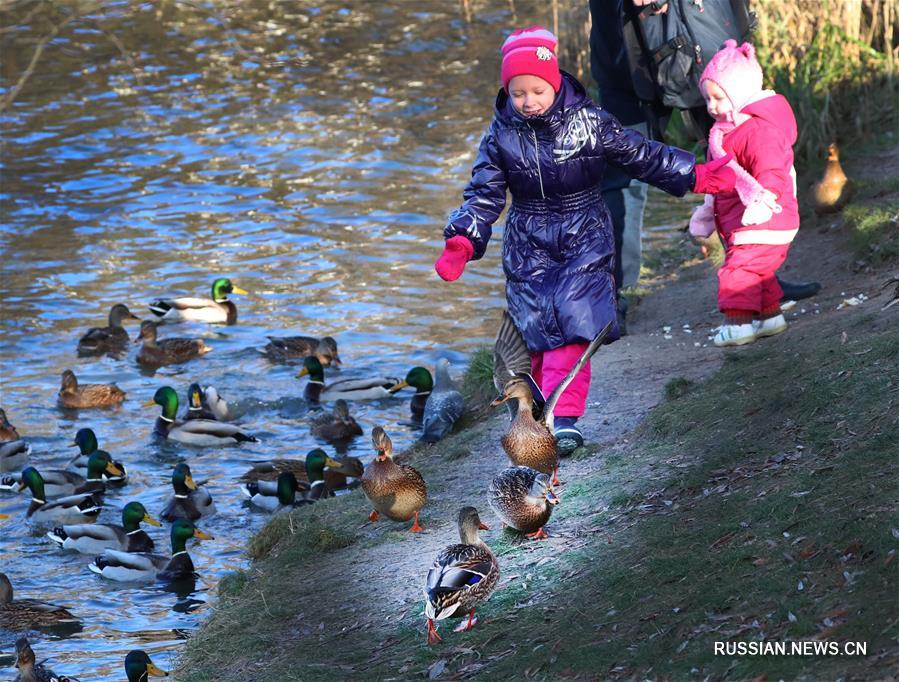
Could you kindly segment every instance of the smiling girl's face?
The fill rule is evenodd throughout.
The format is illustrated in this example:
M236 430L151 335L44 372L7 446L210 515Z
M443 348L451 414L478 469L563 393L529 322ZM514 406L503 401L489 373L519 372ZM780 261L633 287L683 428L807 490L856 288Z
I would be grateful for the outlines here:
M525 74L514 77L509 81L508 92L513 105L518 112L526 117L540 115L548 111L554 102L556 93L547 81L537 76Z
M733 105L726 93L718 84L710 80L704 80L702 86L702 91L706 101L709 114L717 121L728 121L733 119Z

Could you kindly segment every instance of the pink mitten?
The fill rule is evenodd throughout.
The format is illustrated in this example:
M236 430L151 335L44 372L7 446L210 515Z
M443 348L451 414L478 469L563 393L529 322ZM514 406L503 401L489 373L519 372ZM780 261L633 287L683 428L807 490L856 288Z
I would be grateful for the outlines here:
M782 207L776 202L777 196L765 188L758 191L754 192L750 199L744 212L741 221L743 225L755 225L762 224L769 221L773 215L782 212Z
M708 238L716 229L713 203L714 199L712 195L706 194L704 204L695 209L689 221L689 233L696 238Z
M435 270L444 281L453 281L459 278L463 272L466 264L474 254L474 247L468 238L458 235L447 240L443 251L435 264Z
M696 164L694 168L695 181L692 191L696 193L716 194L720 192L733 190L736 181L736 172L727 165L733 158L731 154L726 154L725 156L703 164Z

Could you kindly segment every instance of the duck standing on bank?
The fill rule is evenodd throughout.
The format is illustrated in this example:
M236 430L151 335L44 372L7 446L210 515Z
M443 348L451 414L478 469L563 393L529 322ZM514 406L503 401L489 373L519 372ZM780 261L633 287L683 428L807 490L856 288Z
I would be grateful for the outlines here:
M488 489L488 501L490 506L500 518L504 524L524 533L531 539L542 539L548 537L543 528L548 521L554 508L559 502L559 498L555 495L549 475L525 466L508 467L494 477Z
M422 528L418 523L420 511L427 502L427 487L420 473L409 465L397 464L392 457L392 442L382 427L378 426L372 430L372 443L378 455L366 468L362 478L362 489L374 507L369 517L372 522L377 521L381 514L394 521L404 522L414 518L413 525L408 529L412 532L422 532Z
M823 177L812 187L812 206L816 215L838 212L847 202L851 195L852 187L840 164L838 147L834 142L828 145L827 160Z
M139 320L140 318L133 314L125 304L116 304L110 310L108 318L108 326L89 329L81 338L78 343L78 355L85 356L107 354L122 354L127 350L130 344L130 337L122 325L125 320Z
M78 409L115 406L121 404L125 399L126 395L124 391L114 384L79 384L76 375L70 370L64 370L61 377L61 386L58 396L58 404L60 408Z
M436 366L434 387L427 399L422 420L423 430L421 440L427 443L436 443L449 433L464 411L464 399L449 374L449 361L441 357Z
M217 278L211 286L212 298L208 299L191 297L185 297L170 299L163 298L157 299L149 304L149 309L160 321L168 322L191 321L232 325L237 322L237 309L235 305L227 296L232 293L246 295L248 292L236 286L227 278Z
M460 510L458 520L460 543L447 546L437 556L427 575L425 615L427 619L428 645L441 641L435 622L451 617L459 618L468 617L455 631L464 631L472 629L478 620L474 616L474 609L489 598L500 577L499 565L496 557L479 535L479 530L490 530L481 520L475 507L467 506Z

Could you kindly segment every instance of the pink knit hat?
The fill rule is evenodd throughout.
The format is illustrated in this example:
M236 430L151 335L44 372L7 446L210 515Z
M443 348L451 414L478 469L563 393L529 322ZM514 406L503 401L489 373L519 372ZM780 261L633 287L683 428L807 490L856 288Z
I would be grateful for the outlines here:
M561 86L561 77L556 54L557 40L552 32L541 26L534 26L514 31L503 43L501 76L503 87L508 91L508 82L518 75L534 75L546 80L557 93Z
M737 47L736 40L728 39L720 50L716 52L703 71L700 81L700 88L704 80L712 80L725 91L735 111L739 111L748 101L763 89L763 74L755 55L755 49L749 42Z

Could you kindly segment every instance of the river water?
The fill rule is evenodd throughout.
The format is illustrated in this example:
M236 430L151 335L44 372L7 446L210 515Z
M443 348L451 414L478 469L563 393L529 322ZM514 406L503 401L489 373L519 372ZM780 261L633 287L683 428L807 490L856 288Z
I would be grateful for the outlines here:
M498 45L509 26L552 22L548 2L473 2L471 24L465 20L462 3L431 0L400 2L114 2L69 4L11 3L3 13L3 93L21 77L42 40L56 30L14 103L3 112L2 171L0 405L33 448L32 463L47 468L65 464L76 429L87 426L97 431L101 446L130 467L130 484L108 495L101 521L118 522L122 505L137 498L156 516L171 493L169 477L174 462L188 460L196 479L207 480L220 513L198 524L216 540L188 545L201 580L192 594L171 594L154 585L113 584L88 572L89 557L61 551L24 519L28 495L0 494L0 511L13 517L0 523L0 570L8 574L18 594L66 605L83 620L83 630L72 633L30 633L33 648L56 671L94 680L122 679L122 656L133 647L145 648L162 668L173 668L181 642L203 620L220 576L245 564L245 542L267 519L246 507L235 480L251 460L302 456L313 446L295 366L272 364L258 353L268 334L334 335L346 367L325 377L402 376L413 364L433 367L438 357L449 357L458 377L471 350L491 340L503 304L498 243L454 285L443 284L433 272L445 216L458 202L479 137L489 119L497 85ZM240 317L237 326L176 325L161 327L160 336L202 336L215 350L198 360L147 374L135 362L136 346L123 358L78 358L75 343L88 327L104 325L109 308L120 301L144 318L148 302L158 295L208 295L212 280L227 275L251 294L235 297ZM182 398L191 381L213 385L242 412L239 423L261 441L236 447L199 449L155 443L150 433L158 410L141 407L160 385L172 385ZM114 381L129 394L122 408L64 413L54 406L62 370L73 369L82 382ZM418 435L406 424L409 392L401 399L352 405L365 431L384 423L399 450ZM0 668L11 664L15 633L0 631ZM351 445L350 454L371 459L367 435ZM161 551L170 551L166 529L149 529Z

